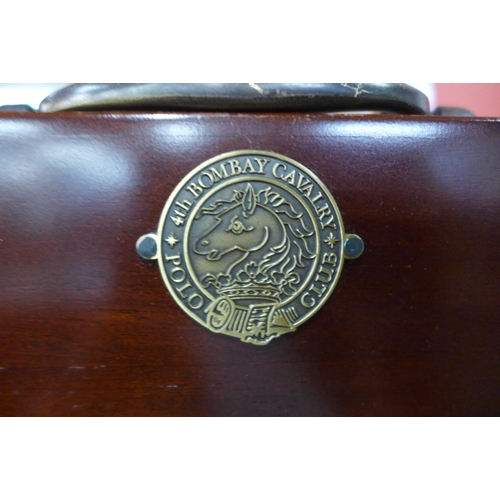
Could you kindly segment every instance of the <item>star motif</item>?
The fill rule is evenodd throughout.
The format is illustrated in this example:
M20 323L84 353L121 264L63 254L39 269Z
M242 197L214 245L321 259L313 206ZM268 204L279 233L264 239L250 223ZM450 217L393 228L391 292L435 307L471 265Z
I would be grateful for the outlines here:
M168 243L171 248L173 248L179 241L172 232L164 241Z
M340 241L334 236L332 232L331 231L328 237L324 242L328 244L333 249L336 243Z

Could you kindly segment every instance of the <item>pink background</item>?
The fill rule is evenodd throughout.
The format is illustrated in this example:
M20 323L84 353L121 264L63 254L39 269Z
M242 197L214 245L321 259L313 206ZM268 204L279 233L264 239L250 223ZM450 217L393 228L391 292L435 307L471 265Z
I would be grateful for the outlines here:
M465 108L473 112L476 116L487 117L500 117L500 84L481 84L475 83L471 84L463 83L435 83L437 98L437 106L453 106Z

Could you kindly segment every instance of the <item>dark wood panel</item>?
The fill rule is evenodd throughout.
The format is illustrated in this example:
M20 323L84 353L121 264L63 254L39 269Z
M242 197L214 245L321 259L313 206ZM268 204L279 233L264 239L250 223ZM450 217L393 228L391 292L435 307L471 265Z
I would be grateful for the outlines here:
M500 411L500 322L499 293L500 123L495 120L418 117L345 117L322 114L116 114L64 113L51 114L0 115L0 414L5 415L498 415ZM207 331L183 314L165 290L156 262L141 261L134 250L138 236L157 229L159 216L171 191L191 169L211 157L228 151L247 148L273 151L291 157L315 172L332 192L341 210L347 230L362 235L367 248L360 259L346 263L339 283L325 308L296 331L259 348Z

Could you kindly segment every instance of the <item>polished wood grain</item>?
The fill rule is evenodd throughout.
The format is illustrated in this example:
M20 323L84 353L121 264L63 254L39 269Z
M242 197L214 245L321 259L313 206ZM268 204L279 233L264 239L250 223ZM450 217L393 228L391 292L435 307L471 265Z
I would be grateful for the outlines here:
M500 415L500 124L499 120L387 116L349 117L324 114L106 114L90 113L26 114L0 114L0 415L97 415L231 416L474 415ZM338 285L325 308L296 331L259 347L209 332L186 316L167 293L156 262L142 261L134 251L138 236L156 230L160 213L173 188L194 167L215 155L238 149L270 150L293 158L317 174L333 194L341 210L347 231L361 235L365 242L366 252L356 261L347 261Z

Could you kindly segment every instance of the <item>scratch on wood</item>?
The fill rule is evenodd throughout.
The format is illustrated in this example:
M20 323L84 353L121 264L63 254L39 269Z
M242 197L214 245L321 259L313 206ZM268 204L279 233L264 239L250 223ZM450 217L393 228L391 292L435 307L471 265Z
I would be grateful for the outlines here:
M69 366L68 369L85 369L85 367L79 366Z

